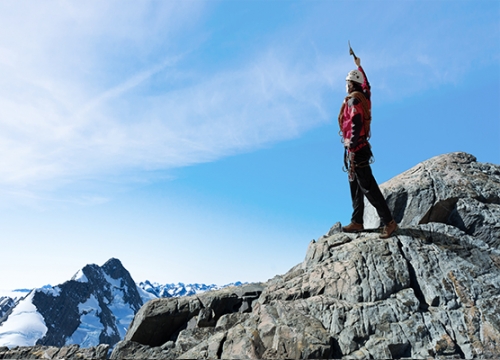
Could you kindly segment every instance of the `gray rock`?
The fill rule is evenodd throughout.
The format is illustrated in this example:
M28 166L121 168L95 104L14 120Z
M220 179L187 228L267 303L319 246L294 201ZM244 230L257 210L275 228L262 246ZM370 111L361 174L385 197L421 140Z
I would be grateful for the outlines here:
M484 203L478 200L470 198L472 199L459 199L457 202L448 219L448 223L457 227L467 233L486 242L491 246L500 250L500 224L498 220L500 217L500 205Z
M177 359L216 359L221 357L222 347L227 336L227 332L223 331L221 332L217 332L210 336L200 341L194 346L187 351L181 354Z
M7 347L0 347L0 359L72 359L89 360L94 359L99 360L103 360L107 359L107 355L109 348L109 344L102 344L96 347L81 348L77 345L73 345L61 347L49 346L44 346L40 345L27 347L16 347L9 350Z
M206 327L214 327L222 316L230 313L239 312L242 308L247 309L249 303L254 299L258 298L263 288L257 284L251 284L238 287L229 287L192 296L176 298L164 298L151 300L139 310L131 324L124 340L156 346L160 346L170 340L175 340L183 329L187 328L189 323L193 328Z
M211 292L176 300L155 300L145 305L138 313L125 339L113 351L112 358L173 358L289 359L326 358L360 359L439 358L495 358L500 356L500 262L499 235L500 213L500 166L478 163L473 156L462 153L453 153L430 159L381 186L401 227L393 238L382 240L373 232L350 234L342 233L340 223L335 224L325 235L309 244L304 261L285 274L276 276L264 284ZM367 219L378 225L374 210L367 210ZM168 351L158 352L166 342Z
M500 225L494 220L498 218L500 199L500 166L498 165L477 162L474 156L461 152L456 152L435 157L421 163L388 181L380 186L396 221L403 227L434 222L439 222L455 226L471 234L480 235L484 241L500 238ZM366 200L365 223L366 227L378 227L380 222L375 210ZM483 223L493 225L486 227L488 232L479 230Z
M177 357L177 353L170 348L166 346L151 346L142 344L132 341L122 341L117 343L112 352L110 358L121 359L150 359L154 360L157 359L172 359Z
M166 349L170 357L189 356L193 351L188 350L196 348L196 351L205 351L206 356L222 353L222 340L226 338L226 330L230 330L238 323L246 319L254 301L259 297L263 290L263 286L259 284L248 284L236 287L229 287L196 295L177 298L163 298L150 301L141 308L136 315L124 339L113 351L110 358L121 358L132 354L138 358L155 358L155 356L165 356ZM161 351L149 352L143 345L161 349ZM173 348L164 345L168 343L176 343ZM210 338L210 342L202 341Z

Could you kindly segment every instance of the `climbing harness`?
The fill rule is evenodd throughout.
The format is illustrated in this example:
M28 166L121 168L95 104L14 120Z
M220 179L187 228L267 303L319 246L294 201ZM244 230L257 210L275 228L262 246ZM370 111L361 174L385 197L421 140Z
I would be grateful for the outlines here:
M350 182L354 181L356 175L355 168L361 168L368 167L376 161L372 153L369 159L358 163L355 162L355 152L349 151L345 148L344 151L344 165L342 169L344 172L348 173L348 178ZM368 145L371 149L371 146L368 142Z

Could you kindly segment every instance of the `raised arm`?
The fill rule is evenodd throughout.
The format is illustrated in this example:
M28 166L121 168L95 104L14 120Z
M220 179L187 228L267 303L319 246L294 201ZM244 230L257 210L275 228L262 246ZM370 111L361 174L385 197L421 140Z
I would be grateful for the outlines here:
M370 96L371 94L371 87L363 68L362 69L361 63L361 59L358 57L357 56L354 60L355 63L358 68L358 70L362 72L364 77L364 81L362 85L363 90L369 94Z

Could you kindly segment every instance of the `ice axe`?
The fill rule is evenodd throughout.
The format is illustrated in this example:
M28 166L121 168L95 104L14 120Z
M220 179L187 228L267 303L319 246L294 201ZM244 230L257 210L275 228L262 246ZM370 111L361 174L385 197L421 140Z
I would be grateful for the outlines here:
M357 58L354 52L351 47L350 42L351 41L348 41L349 45L349 54L353 56L356 61Z

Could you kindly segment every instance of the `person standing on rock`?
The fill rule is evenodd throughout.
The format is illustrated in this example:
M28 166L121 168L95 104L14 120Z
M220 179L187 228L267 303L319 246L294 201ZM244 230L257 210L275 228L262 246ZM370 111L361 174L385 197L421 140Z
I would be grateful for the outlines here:
M385 239L390 237L398 227L372 173L371 167L372 151L369 143L371 118L371 98L370 85L361 64L361 60L351 52L354 57L354 61L358 68L349 72L346 78L346 90L348 94L342 105L338 119L345 150L344 160L345 166L349 174L349 180L353 211L350 224L341 229L345 232L356 232L364 230L363 222L364 208L364 195L375 208L384 225L380 238Z

